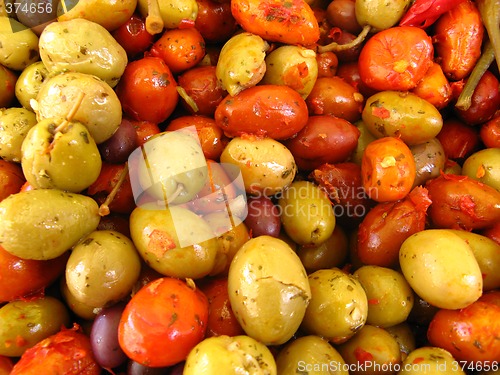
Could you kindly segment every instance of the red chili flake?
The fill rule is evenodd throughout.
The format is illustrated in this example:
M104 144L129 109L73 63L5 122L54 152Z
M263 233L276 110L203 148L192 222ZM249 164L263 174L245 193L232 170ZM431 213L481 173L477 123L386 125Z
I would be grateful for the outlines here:
M486 168L485 170L484 165L481 164L478 168L476 174L476 178L480 178L484 177L486 173Z
M374 299L368 299L368 304L371 304L376 305L380 303L380 300L376 298L372 298Z
M425 360L425 358L423 357L418 357L414 359L412 363L415 364L417 364Z
M169 250L171 250L177 247L174 241L171 236L167 233L163 231L154 229L149 236L150 240L148 246L148 251L152 253L158 257L156 258L161 258Z
M390 113L389 110L383 107L372 107L372 115L379 118L383 119L388 118L390 117Z
M476 219L478 218L475 212L476 203L473 201L470 195L466 195L459 198L459 206L461 211L465 213L470 217Z
M373 361L373 355L370 353L359 347L358 347L354 350L354 354L358 362L363 363Z
M428 190L425 188L421 186L417 186L410 192L409 197L410 201L415 205L417 211L426 212L428 208L432 203L432 201L429 196L428 194Z
M286 24L291 23L296 24L300 22L300 18L293 10L294 5L291 1L275 2L264 1L259 5L259 9L263 11L263 14L266 20L271 22L275 21Z

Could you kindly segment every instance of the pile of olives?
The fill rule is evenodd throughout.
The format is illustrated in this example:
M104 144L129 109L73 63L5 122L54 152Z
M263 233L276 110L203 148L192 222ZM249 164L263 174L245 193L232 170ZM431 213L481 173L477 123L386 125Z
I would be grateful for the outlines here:
M432 25L408 26L397 23L412 10L410 0L388 5L379 0L127 0L34 1L0 0L0 374L62 373L67 374L357 374L396 375L428 373L491 374L500 372L500 90L490 25L497 0L463 0L432 19ZM476 82L467 108L454 106L471 90L472 81Z

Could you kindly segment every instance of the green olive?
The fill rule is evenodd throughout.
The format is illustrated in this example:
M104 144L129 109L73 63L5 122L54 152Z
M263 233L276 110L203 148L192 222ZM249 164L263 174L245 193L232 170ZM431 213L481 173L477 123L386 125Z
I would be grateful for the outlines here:
M481 270L470 246L456 234L449 230L443 229L426 229L412 235L405 240L400 248L399 257L402 273L414 291L423 299L436 307L448 309L459 309L467 306L477 300L482 295L483 282Z
M435 138L417 145L411 146L410 149L414 157L416 168L416 175L413 186L424 185L426 181L439 176L441 171L445 169L446 156L443 147L437 138Z
M382 91L373 95L367 99L362 113L362 120L372 134L377 138L389 136L398 136L409 146L423 143L432 139L439 133L443 125L443 120L439 111L429 102L410 92L388 91Z
M499 191L500 191L500 148L488 148L481 150L474 153L466 159L462 166L462 174L490 186Z
M80 122L86 126L97 144L104 142L112 136L118 128L122 119L122 109L121 104L116 93L107 83L95 76L76 72L66 72L47 79L41 87L34 104L38 120L53 118L66 118L78 101L81 94L85 94L71 120Z
M7 252L24 259L46 260L58 257L75 245L80 239L96 229L100 220L98 205L94 199L83 195L65 192L55 189L37 189L13 194L0 202L0 243Z
M349 373L345 362L336 349L326 340L318 336L312 335L300 337L292 341L280 350L276 358L277 369L280 375L294 375L298 374L319 375L327 373L332 373L340 375L348 375Z
M361 162L364 150L368 144L376 139L368 129L365 123L361 119L354 124L360 132L360 136L359 136L356 148L351 155L351 161L361 166Z
M39 60L39 39L33 31L27 28L19 22L12 18L4 17L0 17L0 64L10 69L17 71L21 71L29 65Z
M364 326L366 322L368 311L368 302L366 294L361 284L352 275L348 274L337 268L319 270L309 275L309 282L312 293L312 297L302 323L302 327L307 333L317 335L325 338L335 343L339 343L345 341L350 338Z
M37 123L35 114L32 112L24 108L10 107L12 108L0 109L0 158L17 163L21 162L22 155L21 146L29 130Z
M301 94L304 99L309 95L313 88L318 76L318 65L315 51L301 46L284 45L275 49L265 57L266 69L265 74L262 80L262 84L269 84L286 85L294 89Z
M125 50L104 27L97 23L81 18L76 18L66 21L54 22L45 27L40 36L39 43L40 57L49 72L73 71L93 75L100 78L112 87L116 86L124 71L128 61L127 55Z
M58 332L64 326L68 327L70 322L69 312L64 304L54 297L47 296L45 297L25 300L11 301L0 308L0 355L12 357L19 357L29 348L33 346L40 341Z
M31 104L31 100L36 98L44 81L48 78L49 73L42 61L38 61L32 64L31 64L24 69L19 76L15 84L15 95L19 102L23 107L33 111Z
M398 343L400 347L401 357L403 361L408 355L408 354L416 348L416 338L412 326L406 322L404 322L384 329L388 332L395 338Z
M220 374L231 375L249 374L270 375L276 375L277 373L275 360L270 350L264 345L258 341L248 336L241 335L232 337L223 335L221 336L206 338L195 346L190 352L186 360L183 372L184 375L216 375Z
M395 374L396 370L401 363L401 356L399 344L393 336L384 329L376 326L366 324L358 333L346 342L338 346L338 350L346 362L352 366L350 373L355 374L379 375L386 374ZM359 352L364 353L365 360L359 358Z
M161 17L163 21L164 25L167 29L174 29L179 27L183 22L196 20L198 13L198 3L194 0L158 0L158 5ZM144 18L148 15L149 4L148 0L138 0L137 8Z
M74 295L77 300L87 305L98 307L104 307L117 302L128 296L139 277L141 267L140 256L131 240L119 232L108 230L98 230L89 234L77 245L73 249L67 263L65 275L69 292Z
M64 129L57 128L65 121L62 119L44 119L31 128L23 141L21 149L22 153L21 165L27 181L35 188L52 188L77 193L81 192L95 182L99 176L102 165L101 157L97 146L86 126L79 122L68 122Z
M222 47L216 67L216 75L223 88L232 96L236 95L246 88L254 86L262 80L266 70L266 61L265 63L266 52L269 48L269 44L259 36L248 32L244 32L231 37Z
M324 242L318 245L302 245L297 248L297 253L308 273L323 269L342 266L344 264L348 254L348 239L346 233L340 226L336 225L332 235Z
M441 348L428 346L423 346L412 351L403 362L399 374L404 375L447 375L451 374L460 375L464 375L465 373L462 369L462 365L447 351Z
M137 249L144 260L151 268L164 275L173 277L198 279L211 273L215 265L216 257L219 249L216 237L209 225L201 217L181 206L175 206L168 208L158 206L154 204L147 204L136 207L130 216L130 225L131 237Z
M361 26L370 25L374 30L374 31L387 29L397 24L410 6L411 2L410 0L383 0L385 1L377 0L356 0L355 5L355 13L357 21Z
M229 269L228 278L228 288L230 304L238 321L247 335L267 345L278 345L287 342L296 332L303 318L311 296L311 292L307 278L306 272L296 253L282 240L265 235L252 238L246 242L235 255Z
M414 301L414 297L412 289L401 273L389 268L372 265L367 265L359 268L353 274L363 287L366 293L368 300L368 312L367 323L373 325L384 327L389 327L404 322L410 314Z
M336 221L330 200L324 191L319 188L316 184L308 181L294 181L279 197L278 204L280 209L283 228L290 238L300 245L318 245L326 241L332 234L335 227Z

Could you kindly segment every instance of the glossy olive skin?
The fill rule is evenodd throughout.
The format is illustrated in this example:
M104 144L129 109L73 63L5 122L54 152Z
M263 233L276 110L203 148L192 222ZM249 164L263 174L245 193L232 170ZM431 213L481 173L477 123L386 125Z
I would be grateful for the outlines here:
M309 274L308 278L312 293L312 297L301 325L302 329L307 333L321 336L336 344L343 342L349 339L365 325L368 312L368 302L365 291L360 283L351 275L337 268L332 268L328 269L322 269Z
M30 103L30 99L35 99L39 91L41 86L49 73L42 61L37 61L23 69L15 83L15 95L20 104L26 109L33 110Z
M198 13L198 6L196 1L192 0L187 0L177 1L170 0L159 2L159 7L160 15L163 21L165 28L170 29L174 29L180 26L184 22L191 23L189 22L195 21ZM137 9L144 18L148 15L148 4L146 0L138 0L137 5Z
M278 237L281 231L281 222L278 208L270 198L265 196L261 196L257 197L248 197L247 201L248 213L245 219L245 223L251 231L252 236L256 237L262 235L268 235L274 237Z
M14 194L0 202L0 241L4 249L12 254L22 258L40 260L44 260L56 258L68 250L83 237L97 228L100 218L97 204L93 199L83 195L64 192L56 189L37 189Z
M227 136L232 137L250 134L269 137L279 141L292 137L306 125L308 118L307 104L297 91L287 86L277 85L260 85L245 89L235 96L227 95L217 107L214 115L217 124Z
M33 31L24 27L21 23L14 19L5 17L0 17L0 43L2 47L0 50L0 63L5 67L14 71L21 71L29 65L39 60L39 39Z
M336 223L334 212L327 194L317 185L312 182L306 181L295 181L290 186L279 198L278 202L283 228L287 235L299 245L317 245L327 240L333 233Z
M444 121L442 129L436 137L440 142L445 152L447 158L461 163L462 161L480 148L480 139L478 129L475 127L470 126L466 124L461 120L455 117L450 117Z
M1 65L0 70L0 107L9 107L15 98L15 85L17 82L17 75L15 74L9 69Z
M439 347L431 346L425 346L423 347L417 348L411 351L402 363L402 371L399 373L406 375L415 375L422 374L423 371L419 371L419 368L427 368L426 373L437 373L445 375L450 375L452 374L461 375L465 374L462 368L453 356L446 350ZM419 364L417 366L413 365L417 363Z
M0 308L0 321L2 321L2 325L0 325L0 355L15 357L21 356L26 350L47 337L58 332L62 326L69 326L70 320L68 311L64 304L56 298L47 296L42 298L31 300L22 300L10 302Z
M339 163L347 161L347 160L356 147L360 132L353 124L346 120L330 115L317 115L309 117L305 126L299 131L295 137L284 142L287 147L292 153L300 170L311 170L316 168L325 163Z
M36 117L34 113L24 108L12 107L0 110L0 157L8 161L19 163L22 157L21 146L28 132L37 122Z
M426 142L435 137L440 131L443 124L443 120L441 114L432 104L416 95L408 92L404 93L396 91L383 91L373 95L367 99L363 110L362 117L364 123L373 135L379 138L387 136L400 136L403 141L409 145L414 145Z
M361 284L365 290L368 300L368 309L367 324L378 326L383 328L392 326L405 322L413 307L414 299L413 290L400 272L394 270L389 268L370 265L366 265L357 269L353 274Z
M407 10L410 4L410 1L406 0L392 2L386 4L368 0L364 0L355 2L355 13L357 21L361 26L370 25L376 30L383 30L391 27L395 25Z
M288 244L281 240L270 236L259 236L247 241L236 254L230 266L228 276L228 287L230 303L236 318L247 335L267 345L284 344L295 334L301 323L311 298L311 292L305 270L297 255Z
M445 168L446 157L444 149L441 144L441 143L436 137L430 140L421 144L411 146L410 149L414 157L416 169L416 174L413 186L424 185L426 181L439 176L441 171Z
M485 146L491 148L500 148L500 114L499 116L495 116L490 120L483 124L480 129L480 137Z
M466 159L462 167L462 174L468 176L468 177L481 182L499 191L500 191L500 148L486 148L473 154Z
M195 26L199 31L207 43L214 43L223 42L229 39L237 29L237 24L231 12L230 2L223 2L211 0L197 0L198 12L195 22Z
M428 211L429 217L434 226L442 228L471 230L472 229L482 229L490 227L500 220L500 192L489 186L481 183L466 176L457 176L449 174L445 174L429 181L426 185L430 198L433 202Z
M483 281L481 271L478 263L470 246L457 235L451 231L444 229L427 229L416 233L405 240L401 246L399 254L400 265L403 274L412 288L419 296L433 305L443 309L460 309L477 300L482 295Z
M130 239L118 232L101 230L92 232L77 245L73 249L67 263L65 275L68 288L78 301L94 307L103 307L114 304L129 295L139 276L141 267L140 258L133 243Z

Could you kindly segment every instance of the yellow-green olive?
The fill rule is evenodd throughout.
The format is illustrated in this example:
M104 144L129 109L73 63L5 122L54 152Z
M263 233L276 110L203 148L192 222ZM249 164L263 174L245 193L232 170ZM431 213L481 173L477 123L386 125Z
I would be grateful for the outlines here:
M76 18L71 20L51 23L41 32L39 43L40 57L49 72L73 71L93 75L99 77L112 87L116 86L124 71L128 61L127 55L125 50L104 27L97 23L81 18Z
M439 176L441 172L445 167L446 156L443 147L437 138L435 138L417 145L411 146L410 149L414 157L416 169L416 175L413 186L423 185L428 180Z
M48 296L44 297L25 300L11 301L0 308L0 355L11 357L19 357L29 348L33 346L40 341L58 332L64 326L69 326L70 320L69 312L64 304L59 300L53 297Z
M372 27L374 31L387 29L397 24L397 23L405 13L412 1L408 0L393 0L389 1L369 0L357 0L355 3L355 14L357 22L362 26L368 25Z
M214 269L218 246L216 236L208 224L200 217L187 209L180 206L174 206L167 208L154 204L147 204L136 207L130 216L130 225L131 237L137 249L142 257L149 266L163 275L172 277L197 279L208 275Z
M270 84L285 85L291 87L301 94L304 99L309 95L313 88L318 76L318 65L315 51L301 46L284 45L275 49L267 55L265 59L266 67L265 73L261 83Z
M0 109L0 158L17 163L21 162L22 155L21 148L23 142L28 132L37 122L36 117L34 113L24 108L10 107L12 108Z
M282 240L265 235L252 238L246 242L235 255L229 269L228 278L228 288L230 304L238 321L247 335L267 345L277 345L285 343L295 334L301 323L311 297L311 293L305 269L294 251Z
M360 132L360 136L359 136L356 148L351 155L351 161L359 165L361 165L362 156L367 145L376 139L373 135L368 129L365 123L361 119L354 124Z
M376 326L366 324L358 333L346 342L338 346L338 350L346 362L350 365L350 374L366 374L370 375L395 374L401 363L401 356L399 344L393 336L384 329Z
M500 288L500 245L488 237L473 232L458 230L449 230L460 237L469 245L480 268L483 278L483 291L486 291Z
M373 325L383 327L389 327L404 322L410 314L414 301L413 291L408 283L400 272L389 268L372 265L367 265L359 268L353 274L363 287L366 293L368 300L368 312L367 323Z
M446 350L438 347L425 346L414 349L401 364L401 370L398 375L446 375L451 374L462 375L466 373L462 370L462 365Z
M317 335L325 338L334 343L339 343L348 340L365 325L368 312L368 302L366 294L362 286L352 275L348 274L337 268L319 270L309 275L309 282L312 294L312 297L302 323L302 327L307 333Z
M261 81L266 71L266 64L265 62L266 52L269 48L269 44L259 36L248 32L243 32L232 37L225 43L220 52L216 67L216 75L223 88L232 96L236 95L246 88L254 86Z
M73 294L69 291L64 274L60 281L60 289L62 297L64 301L71 311L73 313L80 318L89 321L93 321L100 310L101 309L94 306L90 306L77 300Z
M191 21L195 21L197 17L199 8L196 0L158 0L159 11L165 27L169 29L174 29L179 27L182 22ZM148 14L149 4L149 0L138 0L137 9L145 18Z
M396 91L381 91L369 97L366 101L362 114L362 120L372 134L377 138L389 136L399 136L407 145L414 145L426 142L434 138L440 131L443 125L443 120L441 115L437 108L427 101L412 93Z
M245 335L240 335L231 337L223 335L205 339L196 345L190 352L186 360L183 372L184 375L216 375L220 374L229 375L251 374L268 375L277 375L276 363L272 354L268 348L257 340Z
M459 309L465 307L478 299L482 293L483 282L480 268L471 248L461 237L449 230L443 229L427 229L416 233L405 240L400 248L399 257L402 273L414 291L424 300L437 307L447 309Z
M77 245L73 249L67 263L65 275L69 292L74 295L77 300L87 305L98 307L104 307L117 302L128 296L139 277L141 267L140 256L131 240L119 232L108 230L98 230L89 234Z
M292 341L280 350L276 358L277 369L280 375L290 375L303 374L314 375L329 374L348 375L349 372L345 362L336 349L327 341L319 336L311 335L300 337Z
M97 203L94 199L80 194L69 193L54 189L37 189L17 193L11 195L0 202L0 243L7 252L24 259L46 260L58 257L75 245L80 239L96 229L100 220Z
M294 181L279 197L278 204L280 211L283 228L290 238L300 245L318 245L326 241L332 234L335 227L336 221L330 200L324 191L317 185L308 181Z
M391 334L395 338L398 343L400 347L401 357L403 361L408 355L408 354L416 348L416 338L411 325L405 322L392 326L384 329Z
M486 148L474 153L466 159L462 166L462 174L490 186L499 191L500 191L500 148Z
M122 109L121 104L114 90L104 81L93 75L75 72L66 72L52 77L46 80L40 89L36 99L36 103L32 102L39 121L51 118L66 118L78 101L81 93L85 94L71 120L80 122L86 126L97 144L104 142L112 136L118 128L122 119Z
M282 143L270 138L234 137L227 145L221 155L220 160L223 163L228 163L234 165L240 169L244 183L246 192L252 194L262 194L268 196L272 196L282 191L291 184L297 172L297 167L293 157L289 149L285 147Z
M39 39L33 31L27 28L15 19L7 17L0 17L0 63L11 70L21 71L29 65L39 60Z
M91 136L86 126L79 122L71 121L59 131L58 127L65 121L61 119L46 119L39 122L29 130L21 145L22 158L21 163L26 180L35 188L52 188L77 193L81 192L97 180L101 171L102 161L97 145Z
M49 73L42 61L38 61L32 64L31 64L24 69L19 76L15 84L15 95L20 104L25 108L32 111L31 100L36 98L43 83L49 74Z

